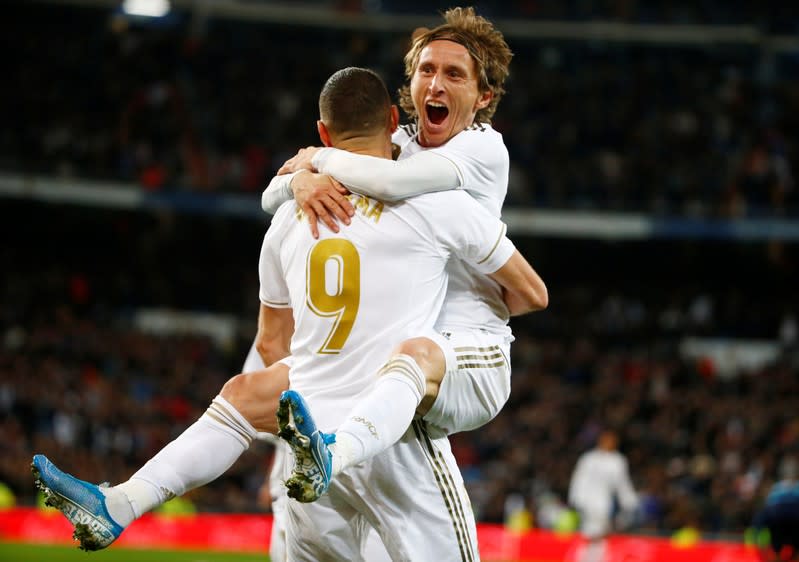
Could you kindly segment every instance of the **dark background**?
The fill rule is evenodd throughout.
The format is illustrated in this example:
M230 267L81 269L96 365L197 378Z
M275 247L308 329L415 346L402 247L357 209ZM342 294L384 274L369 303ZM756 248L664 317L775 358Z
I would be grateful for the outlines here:
M521 498L539 526L548 527L563 505L573 464L604 425L619 426L634 482L644 504L632 531L668 535L689 524L708 535L741 539L766 491L799 456L799 356L797 352L797 188L797 13L791 6L726 2L483 2L477 11L497 21L515 54L507 90L494 122L510 149L512 176L506 210L524 212L509 225L512 238L549 284L549 310L513 320L513 394L502 414L485 428L451 438L480 521L503 521L509 498ZM436 25L433 3L306 2L320 16L307 24L267 14L254 20L178 11L160 23L123 17L113 6L83 7L66 3L12 2L2 25L4 87L0 91L0 394L0 476L23 505L36 501L28 466L32 454L41 451L84 480L120 482L203 412L226 378L238 372L254 335L258 303L257 257L269 217L258 212L258 195L276 169L300 147L315 143L316 95L330 72L350 64L378 69L395 92L401 81L406 40L417 21ZM218 481L188 495L199 509L215 511L263 510L256 500L271 450L259 444ZM136 317L144 309L213 314L236 328L220 341L200 332L157 334L143 330ZM575 236L557 227L533 231L540 213L558 211L576 225L590 216L607 226ZM641 40L649 24L710 26L676 39ZM658 222L660 228L641 238L615 232L620 216ZM736 360L685 351L689 341L715 342ZM611 39L592 36L590 23L621 24L622 34ZM751 341L771 347L771 358L751 364ZM542 32L554 19L577 26L553 36ZM707 40L731 25L743 26L737 39ZM112 193L135 194L135 202L115 205ZM45 182L55 185L57 198L35 190ZM394 23L377 30L363 16ZM734 230L754 222L759 231ZM419 19L384 19L416 13Z

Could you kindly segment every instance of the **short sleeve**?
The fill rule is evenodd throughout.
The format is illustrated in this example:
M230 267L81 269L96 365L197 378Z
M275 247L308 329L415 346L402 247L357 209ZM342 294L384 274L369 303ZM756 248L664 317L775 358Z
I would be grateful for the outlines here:
M456 166L462 187L490 212L496 216L500 216L507 190L509 167L509 156L500 134L489 126L475 126L455 136L442 146L427 150L447 158Z
M284 204L278 211L264 237L259 260L259 279L260 283L259 296L261 303L272 308L285 308L290 307L290 299L289 292L280 258L280 246L283 235L282 224L288 220L287 208L291 204Z
M470 265L480 273L489 274L499 270L510 258L515 250L515 246L506 236L507 226L463 192L451 192L430 195L439 198L436 207L443 216L438 219L447 227L436 229L436 234L441 244L450 249L453 254Z

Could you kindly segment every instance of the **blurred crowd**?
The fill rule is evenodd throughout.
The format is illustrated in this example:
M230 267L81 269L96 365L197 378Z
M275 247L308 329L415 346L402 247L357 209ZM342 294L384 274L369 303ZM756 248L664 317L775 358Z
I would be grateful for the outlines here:
M487 427L451 438L480 521L505 521L510 499L521 501L538 527L557 526L574 462L607 424L617 428L643 508L632 523L638 532L669 533L690 525L708 534L739 535L749 525L769 486L799 458L798 258L795 246L775 244L651 243L521 239L516 242L546 278L552 299L548 311L514 321L513 392L507 408ZM267 218L262 223L19 203L4 198L0 210L0 268L13 274L0 277L0 478L24 505L36 501L28 466L33 452L44 452L65 469L91 481L121 482L203 412L224 381L239 370L256 328L258 251ZM374 32L183 17L149 28L98 8L21 2L5 14L6 86L0 93L0 173L41 174L69 179L131 182L148 191L258 193L277 168L300 147L316 143L317 90L332 71L347 65L369 66L382 74L394 92L401 83L408 32ZM710 217L799 216L799 192L796 185L799 86L796 53L751 43L684 46L599 41L537 40L508 36L514 55L507 93L494 120L512 155L508 205L577 209L601 209ZM798 18L791 3L697 2L530 2L476 3L487 17L670 23L748 24L768 33L795 33ZM189 494L200 510L254 511L271 451L259 443L218 481ZM242 327L234 341L223 343L198 334L157 335L135 327L132 316L144 306L233 315ZM686 355L684 345L690 336L768 341L778 349L773 358L734 372L711 358ZM342 1L316 3L348 11L429 13L437 3Z
M393 92L401 84L409 31L375 32L178 16L160 26L147 26L100 9L22 2L8 15L6 41L12 46L5 75L10 86L0 93L0 113L7 124L0 136L0 171L134 182L146 190L259 192L275 170L301 146L319 143L315 129L317 93L331 72L348 65L368 66L383 74ZM700 217L791 216L799 215L799 194L795 184L797 112L796 51L747 42L660 44L625 41L535 39L507 35L514 56L506 95L495 117L495 127L504 135L512 159L508 204L563 209L602 209ZM542 17L583 20L629 12L633 21L700 23L745 22L770 32L768 21L799 22L789 7L759 6L756 18L749 3L687 3L585 2L486 3L484 14L497 18L541 10ZM352 9L369 11L370 2L355 3ZM377 2L383 11L403 10Z
M504 1L476 0L470 3L492 18L510 18L514 19L574 21L598 20L635 23L680 24L752 25L769 31L787 33L795 32L799 13L796 7L787 3L771 3L759 6L744 1L704 0L673 0L669 1L643 0L510 0ZM328 5L343 10L367 12L427 14L432 10L444 10L452 5L446 0L334 0L315 0L315 4Z
M621 428L621 445L643 505L630 530L668 534L689 525L710 536L741 537L770 486L799 454L799 349L796 253L791 248L784 262L733 244L598 245L589 241L519 239L517 244L548 280L551 298L549 310L513 320L513 389L510 401L498 418L482 429L451 437L480 521L505 521L509 500L520 500L538 527L554 527L565 507L569 476L579 454L590 447L602 426ZM36 501L29 465L32 454L42 451L66 470L90 481L122 482L203 412L226 379L239 371L254 333L257 310L257 258L264 225L254 222L136 213L5 201L0 212L0 236L15 243L3 245L0 263L7 274L0 281L0 481L10 486L21 505ZM272 452L266 444L256 444L223 478L187 496L199 510L248 511L263 509L257 498ZM134 325L134 311L147 306L235 315L241 328L233 341L221 342L199 334L155 334ZM730 366L717 355L687 355L683 344L690 337L769 343L773 352L767 360ZM737 274L743 267L760 273L745 284ZM681 282L674 284L665 269L679 269ZM587 264L600 262L605 265L586 275Z
M799 417L797 413L799 355L795 348L772 363L731 378L718 377L711 362L686 360L664 341L656 340L647 345L602 346L590 339L540 340L518 332L513 352L513 389L510 403L494 421L481 431L452 437L480 521L506 521L509 497L523 497L536 525L556 529L566 505L569 480L578 455L594 445L599 432L606 427L621 428L621 442L641 505L631 525L635 532L671 535L688 526L709 536L742 537L768 491L790 465L799 461Z

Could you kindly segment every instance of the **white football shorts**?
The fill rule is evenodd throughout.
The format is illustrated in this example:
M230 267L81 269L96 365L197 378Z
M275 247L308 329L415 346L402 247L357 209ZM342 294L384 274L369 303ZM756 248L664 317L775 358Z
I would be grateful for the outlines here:
M425 416L424 420L442 429L448 434L475 429L484 425L496 416L507 401L511 390L510 337L481 331L449 332L428 336L439 345L446 357L446 372L434 404Z
M363 560L364 544L368 538L368 528L373 527L378 533L393 561L475 562L479 560L475 520L463 481L446 436L422 420L416 420L396 444L369 460L346 469L333 480L328 491L316 502L304 504L290 499L287 503L286 518L288 558L293 561Z

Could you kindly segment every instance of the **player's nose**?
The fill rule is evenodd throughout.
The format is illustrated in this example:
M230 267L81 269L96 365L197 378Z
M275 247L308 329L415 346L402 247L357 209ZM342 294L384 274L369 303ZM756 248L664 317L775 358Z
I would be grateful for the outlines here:
M431 77L429 85L429 90L433 93L438 93L443 91L443 82L444 84L443 76L437 72Z

